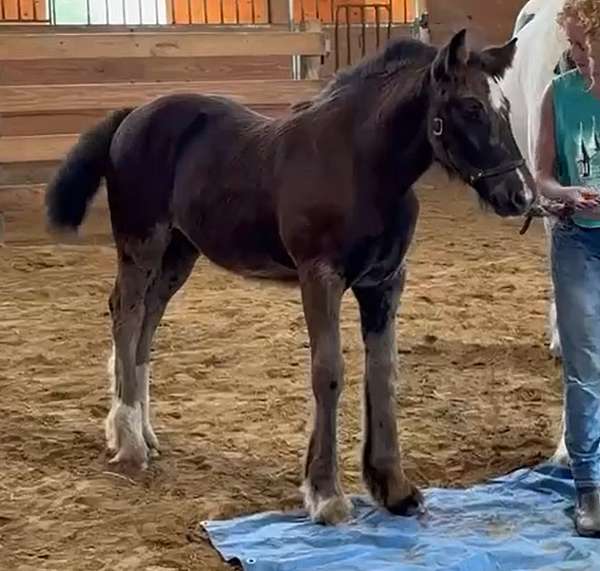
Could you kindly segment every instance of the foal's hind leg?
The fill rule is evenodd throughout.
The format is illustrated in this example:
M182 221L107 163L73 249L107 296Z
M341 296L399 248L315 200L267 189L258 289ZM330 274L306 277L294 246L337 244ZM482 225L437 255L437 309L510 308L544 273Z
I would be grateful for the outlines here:
M313 520L322 523L336 523L346 518L349 513L349 505L343 495L337 472L337 448L336 444L337 406L343 386L343 360L340 341L339 322L340 309L344 286L341 277L327 266L318 263L299 268L304 310L311 345L311 377L315 403L314 427L311 435L306 459L304 488L305 504Z
M160 268L160 262L166 246L163 229L155 229L151 237L144 241L130 241L116 244L119 250L118 271L116 283L110 299L110 306L113 323L115 388L112 406L106 421L106 430L109 448L116 453L110 463L127 463L135 467L145 467L148 450L143 436L142 419L143 387L138 381L136 367L136 355L145 313L145 294Z
M421 493L408 481L403 471L398 439L395 410L395 386L397 379L397 352L395 334L395 316L404 284L404 272L401 268L395 277L387 282L378 286L353 289L360 308L362 331L366 354L365 389L365 434L363 454L363 477L368 488L374 498L394 514L405 515L414 513L420 509L422 501Z
M153 337L169 301L185 282L189 276L199 255L198 251L180 231L174 230L168 247L163 257L160 271L146 292L145 301L145 314L140 339L138 344L136 360L137 377L142 389L142 429L145 442L150 449L159 450L158 441L151 426L150 415L150 354Z

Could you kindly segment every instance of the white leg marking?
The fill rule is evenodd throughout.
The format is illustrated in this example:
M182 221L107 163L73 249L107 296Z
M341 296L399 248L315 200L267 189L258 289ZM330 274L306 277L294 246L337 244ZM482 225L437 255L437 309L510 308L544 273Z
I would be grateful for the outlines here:
M115 367L116 365L116 348L113 341L112 347L112 351L110 356L107 362L107 372L109 379L109 390L110 394L114 397L116 396L116 377L117 375Z
M111 410L106 423L112 422L116 436L117 449L116 453L109 463L128 463L142 469L146 468L147 464L148 450L144 438L142 424L142 408L140 403L136 403L134 407L126 405L120 401L116 401Z
M150 415L150 363L145 363L136 367L136 374L138 381L142 387L142 400L141 404L142 410L142 421L144 438L149 448L156 451L159 451L159 443L151 424Z
M311 484L306 480L301 487L304 497L304 504L306 509L309 513L313 522L330 525L334 525L342 522L348 519L351 512L352 506L349 500L347 500L343 494L325 498L311 491Z
M111 395L111 408L105 422L105 434L108 450L115 452L118 448L119 443L115 426L115 416L117 404L116 385L116 379L117 375L116 366L116 349L113 342L112 351L107 363L107 372L109 380L109 391Z
M568 452L565 441L565 412L563 407L563 412L561 422L561 437L556 450L551 458L551 462L562 465L568 466L570 461Z
M550 341L550 351L553 356L558 359L562 357L560 338L558 330L557 320L556 305L554 300L552 298L550 305L549 315Z

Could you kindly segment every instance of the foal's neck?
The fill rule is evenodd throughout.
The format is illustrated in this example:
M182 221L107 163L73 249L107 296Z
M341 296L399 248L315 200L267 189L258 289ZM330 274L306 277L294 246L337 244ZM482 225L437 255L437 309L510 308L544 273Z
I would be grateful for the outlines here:
M391 92L386 94L384 89L381 96L384 100L379 120L384 128L383 147L379 147L380 164L389 179L394 180L394 185L397 190L408 190L429 168L433 162L433 151L428 136L428 117L430 100L426 78L422 75L413 75L406 78L399 76L396 81L406 81L392 88Z

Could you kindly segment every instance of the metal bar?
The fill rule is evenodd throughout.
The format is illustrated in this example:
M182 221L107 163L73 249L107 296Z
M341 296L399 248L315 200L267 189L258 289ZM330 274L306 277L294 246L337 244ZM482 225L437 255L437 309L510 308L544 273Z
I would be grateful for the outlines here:
M352 62L351 51L351 9L348 4L345 11L346 15L346 28L347 50L347 65L350 66Z
M105 0L105 8L106 20L106 24L109 24L110 22L110 12L109 1L107 0Z
M143 23L143 15L142 0L138 0L138 8L139 20L141 26Z
M376 40L376 49L379 50L381 44L380 31L380 15L379 6L375 6L375 10Z
M339 18L340 6L335 7L334 28L334 32L335 54L335 71L339 70ZM334 10L333 5L332 1L332 10Z
M126 0L122 0L123 21L124 24L127 24Z
M391 1L388 7L388 13L387 34L387 40L389 41L391 37L392 16L392 14Z
M160 20L159 15L159 0L155 0L155 24L158 25Z
M91 13L90 0L86 0L86 8L87 24L90 25L91 25Z
M362 23L361 27L362 53L363 59L366 55L366 44L367 40L366 35L366 6L363 5L360 10L361 17Z

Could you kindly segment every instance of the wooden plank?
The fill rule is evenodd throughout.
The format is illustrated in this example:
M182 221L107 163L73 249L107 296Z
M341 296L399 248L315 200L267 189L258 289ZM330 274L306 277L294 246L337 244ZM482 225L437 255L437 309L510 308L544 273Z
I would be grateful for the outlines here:
M203 33L172 33L59 34L51 35L44 34L0 35L0 60L15 60L24 61L31 60L71 58L75 55L81 59L104 57L118 58L123 57L133 58L164 57L172 58L185 57L225 56L318 55L325 54L325 40L323 34L318 32L258 32L254 33L240 32L236 34Z
M157 97L169 94L185 92L228 97L245 105L291 104L312 96L319 91L322 85L320 81L266 80L247 80L223 82L180 82L158 83L57 85L45 86L0 86L0 113L23 113L104 109L112 109L141 105Z
M15 20L19 19L19 7L18 0L2 0L3 18L7 20Z
M226 57L186 58L127 58L117 59L103 58L82 60L76 59L42 60L30 60L25 64L21 61L3 61L0 65L0 85L106 83L153 81L199 80L262 79L289 79L291 75L291 58L287 56L278 56L256 57L251 56L242 58Z
M254 23L260 23L265 24L269 22L269 0L252 0L254 5Z
M3 115L0 120L0 136L27 136L61 134L78 133L96 124L106 116L106 110L97 109L89 111L41 113L31 113L10 115ZM289 104L268 105L254 105L250 107L255 111L270 116L280 116L288 112L290 108Z
M0 137L0 164L25 162L54 161L62 159L78 139L78 135L74 134L64 134L62 135L32 136L26 137Z
M190 23L195 24L204 24L207 22L205 6L204 0L195 0L191 2L191 6L192 10Z
M19 0L20 6L20 17L24 20L34 20L34 4L33 0Z
M242 26L222 24L170 24L160 25L146 24L142 26L117 24L85 26L64 24L50 26L44 23L29 22L25 24L18 24L0 21L0 34L37 34L41 35L72 34L138 33L190 33L194 32L209 33L260 33L277 31L284 32L289 31L289 23L285 22L268 23L268 22L252 24ZM251 0L247 0L251 5Z
M318 16L319 20L323 23L331 23L334 21L333 14L333 0L318 0L317 5L318 12Z
M206 9L207 19L207 23L216 24L223 23L225 19L222 19L222 7L218 1L211 1L207 0Z
M47 162L25 163L27 162L0 164L0 191L4 186L22 184L40 184L48 182L55 172L57 165L57 160Z
M106 116L106 110L97 109L89 111L40 113L10 114L0 116L0 136L25 136L59 134L78 133L94 125Z
M302 22L314 21L318 19L318 5L317 0L300 0L302 5Z
M248 24L253 23L256 17L256 10L255 8L256 0L237 0L237 7L240 23L244 23Z
M212 0L221 4L222 21L227 24L233 24L238 22L238 10L236 4L237 0Z
M40 135L28 136L0 136L0 163L3 167L25 163L36 163L41 162L46 163L60 161L77 141L79 134L67 134ZM263 113L274 117L281 116L286 113L288 108L284 107L271 105L259 110ZM14 183L19 182L19 175L0 180L0 184Z

